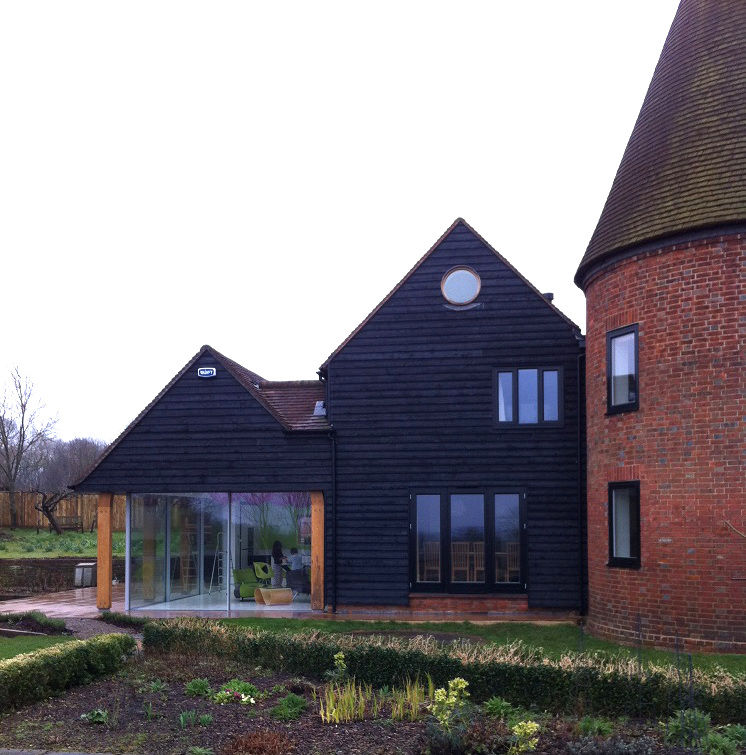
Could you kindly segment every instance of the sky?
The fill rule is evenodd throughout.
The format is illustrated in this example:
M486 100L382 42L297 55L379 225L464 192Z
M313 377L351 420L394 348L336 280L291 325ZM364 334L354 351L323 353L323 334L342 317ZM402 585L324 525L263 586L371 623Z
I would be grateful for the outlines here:
M268 379L314 379L319 366L458 217L463 217L541 291L553 291L556 305L584 329L584 298L572 279L595 227L678 4L677 0L505 0L334 2L63 2L0 3L0 264L3 316L0 382L15 367L32 380L62 439L88 436L111 442L205 342Z

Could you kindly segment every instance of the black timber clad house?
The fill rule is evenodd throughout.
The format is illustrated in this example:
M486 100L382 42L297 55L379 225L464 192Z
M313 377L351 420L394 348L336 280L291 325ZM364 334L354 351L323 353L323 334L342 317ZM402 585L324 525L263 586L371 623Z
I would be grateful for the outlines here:
M132 494L225 491L314 491L323 496L323 606L391 606L457 610L460 601L469 610L583 609L584 458L582 360L584 345L579 329L460 218L321 367L318 382L270 383L208 347L203 348L108 450L76 490ZM443 294L444 280L453 269L466 270L478 289L466 304L450 303ZM217 367L215 379L200 380L198 367ZM325 401L326 417L318 414L319 400ZM424 545L417 528L429 528Z

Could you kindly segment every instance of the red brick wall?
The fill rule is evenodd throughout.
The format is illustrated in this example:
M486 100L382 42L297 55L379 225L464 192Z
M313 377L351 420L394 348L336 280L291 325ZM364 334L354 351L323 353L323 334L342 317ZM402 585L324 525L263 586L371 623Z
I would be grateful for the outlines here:
M743 428L746 415L746 285L746 235L734 235L660 249L621 261L596 276L587 286L588 546L589 628L599 635L633 642L639 619L644 642L671 647L678 637L689 647L746 651L746 542L724 522L746 532L746 439ZM606 416L606 331L634 323L639 323L639 411ZM609 481L640 480L641 569L608 568L608 485Z

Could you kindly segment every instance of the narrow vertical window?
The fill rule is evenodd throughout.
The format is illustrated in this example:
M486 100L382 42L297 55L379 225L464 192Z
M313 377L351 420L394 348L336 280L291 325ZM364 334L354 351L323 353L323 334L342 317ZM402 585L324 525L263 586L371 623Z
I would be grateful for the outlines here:
M638 384L638 329L637 325L609 332L607 336L607 409L609 413L635 410L639 407Z
M557 422L559 419L559 373L555 370L545 370L543 373L543 422Z
M609 565L619 567L638 568L640 564L640 517L639 482L609 483Z
M441 570L440 495L416 495L416 562L417 566L416 581L420 583L441 583Z
M518 369L518 420L519 424L533 424L538 423L538 413L539 409L538 394L538 370L534 369Z
M498 372L498 421L503 422L513 422L513 372Z

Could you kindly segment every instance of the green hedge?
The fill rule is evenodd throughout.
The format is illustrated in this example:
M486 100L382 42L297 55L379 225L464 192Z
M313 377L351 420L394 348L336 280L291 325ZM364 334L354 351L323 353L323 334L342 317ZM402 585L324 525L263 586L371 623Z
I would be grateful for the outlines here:
M407 678L431 676L438 687L458 675L468 680L472 697L477 703L497 694L517 705L560 713L592 713L597 715L658 717L671 715L690 699L688 679L681 679L674 667L650 665L640 669L634 660L609 660L594 654L572 654L553 660L519 643L503 646L459 642L445 645L430 638L363 638L350 635L327 635L316 632L271 632L245 627L228 626L200 618L152 622L143 627L145 651L200 655L211 654L287 672L319 677L334 665L333 655L342 650L350 674L360 681L379 686L396 686ZM710 714L715 723L746 721L746 678L721 671L710 672L694 671L691 691L694 705Z
M7 623L11 625L18 623L25 619L36 622L39 626L48 628L60 633L66 631L66 625L64 619L49 617L39 611L34 610L30 611L13 613L4 613L0 614L0 623Z
M125 660L136 648L135 640L130 635L112 634L99 636L83 641L71 641L31 653L23 654L0 662L0 711L35 702L59 693L70 687L88 683L97 678L114 672L120 668Z

